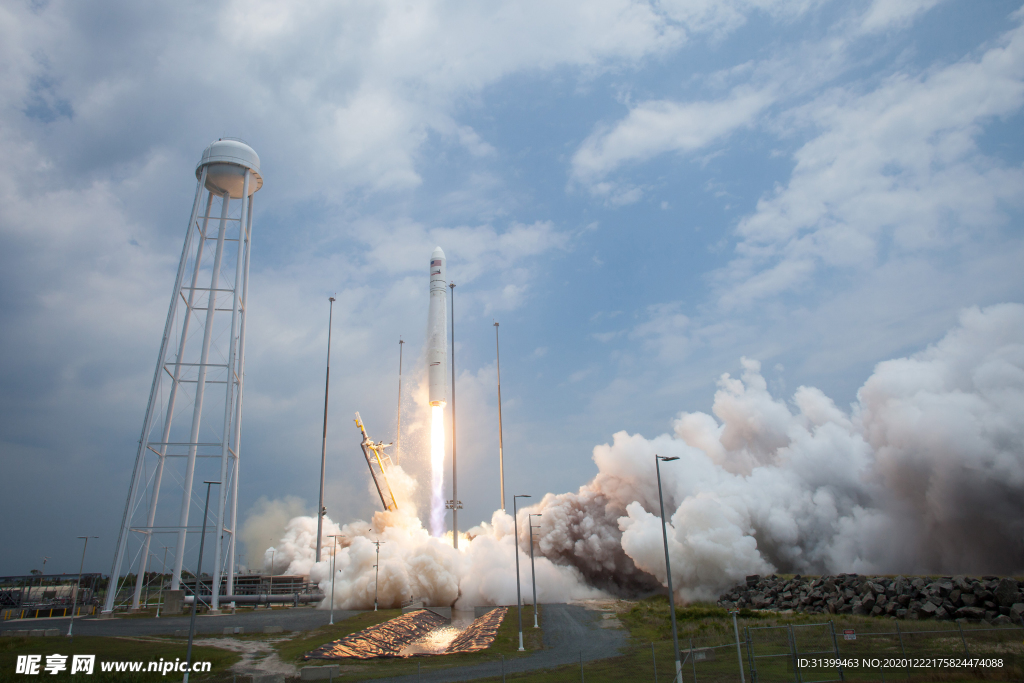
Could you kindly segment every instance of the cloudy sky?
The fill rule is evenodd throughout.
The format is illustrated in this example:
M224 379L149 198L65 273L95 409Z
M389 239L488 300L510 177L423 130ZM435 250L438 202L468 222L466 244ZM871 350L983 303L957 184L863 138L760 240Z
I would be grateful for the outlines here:
M373 438L394 438L399 336L405 340L404 463L416 474L426 459L419 407L430 251L443 246L454 292L462 527L487 519L498 504L494 320L500 322L507 494L571 491L594 476L592 450L622 430L651 438L670 430L679 413L710 410L718 377L743 372L742 357L760 361L770 392L787 401L800 385L815 386L846 407L879 362L917 352L943 337L966 307L1024 301L1024 119L1024 14L1019 1L913 0L560 0L474 3L394 1L165 3L8 1L0 4L0 422L4 528L0 574L46 571L77 572L81 534L101 537L89 546L88 571L109 571L202 149L219 136L242 137L260 154L265 185L255 199L240 519L279 507L310 513L316 508L329 296L335 294L327 504L335 521L365 517L375 510L351 414L360 410Z

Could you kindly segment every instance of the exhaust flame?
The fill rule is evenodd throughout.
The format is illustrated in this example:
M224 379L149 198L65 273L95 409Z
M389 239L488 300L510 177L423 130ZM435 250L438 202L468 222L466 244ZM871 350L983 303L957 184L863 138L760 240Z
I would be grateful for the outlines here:
M445 530L445 505L443 487L444 443L444 405L431 405L431 480L432 484L430 522L431 535L435 537L441 537Z

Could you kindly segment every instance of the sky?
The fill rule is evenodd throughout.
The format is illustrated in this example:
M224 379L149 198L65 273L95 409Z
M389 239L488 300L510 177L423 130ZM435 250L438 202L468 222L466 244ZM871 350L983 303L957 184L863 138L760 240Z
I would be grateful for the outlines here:
M264 186L255 196L239 518L314 512L318 496L329 296L334 296L326 506L333 520L365 519L377 509L351 418L359 410L373 439L394 439L400 336L403 345L403 463L415 476L426 473L424 357L430 252L442 246L454 292L460 527L490 519L499 496L495 321L500 323L506 495L571 492L595 476L594 450L622 431L650 439L671 431L680 414L711 410L718 381L757 360L772 396L790 403L799 386L817 387L842 408L850 406L878 363L919 352L943 338L967 310L1024 301L1024 119L1024 13L1019 2L948 0L611 0L465 3L449 2L10 2L0 5L0 323L0 455L5 525L0 575L46 572L77 572L83 535L91 535L85 570L109 572L202 151L219 136L241 137L259 153ZM246 547L239 554L255 562L265 548Z

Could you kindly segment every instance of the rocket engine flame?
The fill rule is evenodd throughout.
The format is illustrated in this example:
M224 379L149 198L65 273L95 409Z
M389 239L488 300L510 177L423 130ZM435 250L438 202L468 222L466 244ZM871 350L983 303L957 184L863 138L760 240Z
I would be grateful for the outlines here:
M431 499L430 522L431 535L435 537L441 537L445 530L445 507L443 487L444 443L444 405L431 405L431 434L430 439L431 485Z

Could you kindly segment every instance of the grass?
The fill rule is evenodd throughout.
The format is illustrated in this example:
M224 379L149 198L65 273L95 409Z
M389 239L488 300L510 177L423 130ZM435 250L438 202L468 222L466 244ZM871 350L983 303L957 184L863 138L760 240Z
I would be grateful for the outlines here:
M5 637L0 640L0 682L31 680L36 677L15 674L17 655L42 655L44 665L46 655L56 654L67 655L68 670L54 675L44 672L38 677L47 681L68 681L83 678L77 673L75 678L70 675L70 655L77 654L97 655L94 673L87 680L102 683L107 680L129 683L164 680L169 678L157 672L123 673L103 673L100 669L100 662L131 660L146 662L164 660L186 659L186 642L143 637L111 637L77 636L71 640L65 637ZM192 661L211 661L211 673L193 674L189 678L199 681L231 680L231 674L227 669L240 659L240 654L216 648L193 646Z

